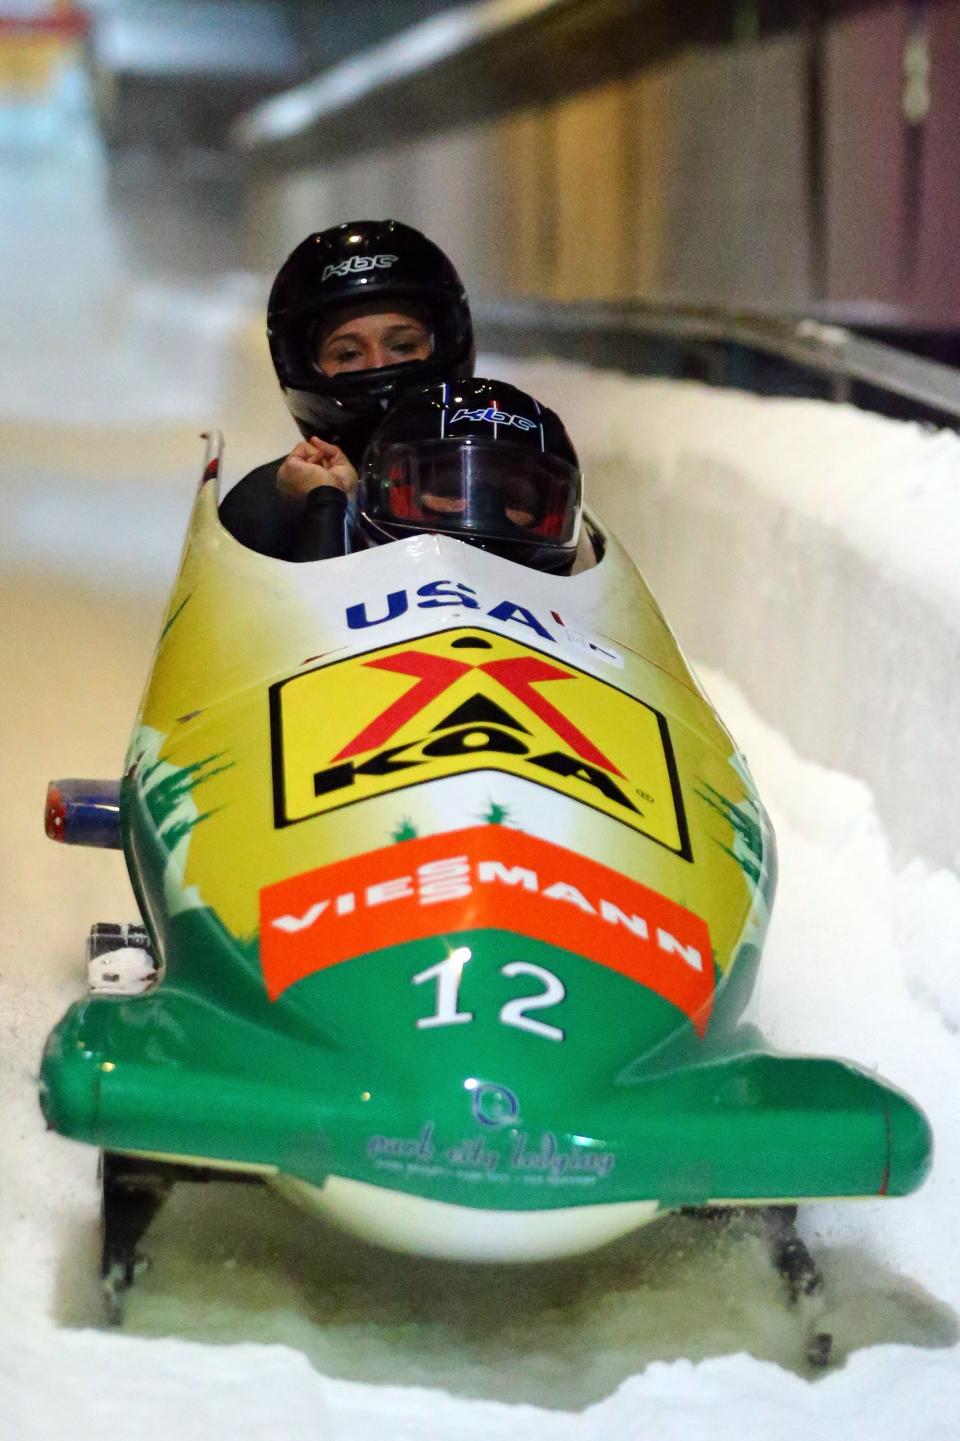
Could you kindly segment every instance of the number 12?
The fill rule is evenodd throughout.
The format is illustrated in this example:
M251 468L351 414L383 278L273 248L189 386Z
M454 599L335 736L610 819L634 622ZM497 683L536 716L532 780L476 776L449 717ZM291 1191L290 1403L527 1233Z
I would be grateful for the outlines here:
M560 1027L529 1017L528 1012L553 1006L565 998L565 988L557 976L542 967L523 961L512 961L500 967L500 973L508 978L525 975L542 983L544 989L527 996L516 997L506 1002L499 1011L499 1022L554 1041L563 1041L565 1032ZM416 1027L420 1029L470 1023L474 1018L474 1012L459 1010L459 990L464 964L463 952L454 951L450 957L412 977L411 984L418 985L431 980L436 980L435 1010L432 1014L417 1020Z

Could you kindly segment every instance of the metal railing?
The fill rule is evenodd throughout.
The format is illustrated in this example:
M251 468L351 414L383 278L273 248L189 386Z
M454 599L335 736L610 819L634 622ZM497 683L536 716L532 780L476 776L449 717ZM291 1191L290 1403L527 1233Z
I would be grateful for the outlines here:
M518 299L484 302L473 307L480 327L526 338L535 337L549 346L552 338L562 352L564 339L617 338L624 354L628 354L630 338L670 342L680 346L718 346L770 356L827 381L832 399L850 401L854 385L859 383L960 423L960 369L918 356L887 343L864 337L846 328L809 319L776 319L719 310L688 309L636 303L623 304L565 303Z

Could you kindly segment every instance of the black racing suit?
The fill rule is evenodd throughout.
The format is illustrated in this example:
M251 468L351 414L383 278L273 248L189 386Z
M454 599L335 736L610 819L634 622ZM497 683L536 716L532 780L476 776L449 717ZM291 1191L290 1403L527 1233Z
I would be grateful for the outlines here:
M279 559L300 562L331 558L345 553L345 519L347 499L342 491L331 485L317 486L304 497L286 497L277 489L277 471L287 457L282 457L254 469L224 497L219 508L221 523L238 541L259 553Z

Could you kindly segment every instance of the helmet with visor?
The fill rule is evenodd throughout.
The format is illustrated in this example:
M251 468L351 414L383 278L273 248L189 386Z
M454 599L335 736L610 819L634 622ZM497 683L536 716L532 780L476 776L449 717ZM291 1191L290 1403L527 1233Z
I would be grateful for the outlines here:
M454 381L472 376L475 350L470 310L461 280L446 255L420 232L395 220L346 223L311 235L294 250L277 274L269 299L267 331L273 362L288 408L306 438L315 434L342 445L355 460L388 406L404 388L442 380ZM351 321L379 315L391 317L395 331L402 332L404 319L419 339L413 344L409 332L373 363L366 366L359 350L349 365L329 364L325 357L330 337Z
M569 572L578 546L583 483L576 454L559 417L526 393L499 381L479 379L460 384L429 387L402 398L377 429L364 456L357 505L357 525L367 543L375 544L426 531L447 534L522 564L553 572Z

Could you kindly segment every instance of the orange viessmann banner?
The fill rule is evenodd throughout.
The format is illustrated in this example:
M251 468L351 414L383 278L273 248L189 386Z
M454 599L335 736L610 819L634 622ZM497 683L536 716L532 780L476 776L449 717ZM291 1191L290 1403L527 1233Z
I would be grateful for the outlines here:
M260 953L265 982L271 1001L304 976L389 946L476 929L497 929L547 942L617 971L660 995L684 1012L702 1035L707 1024L714 992L714 965L707 925L701 918L667 898L610 868L542 839L504 826L485 825L403 842L298 875L260 890Z

